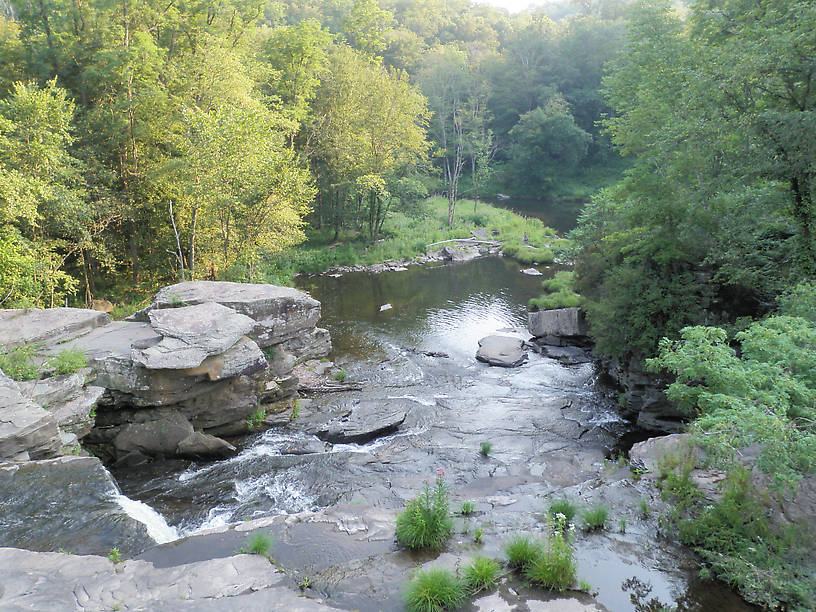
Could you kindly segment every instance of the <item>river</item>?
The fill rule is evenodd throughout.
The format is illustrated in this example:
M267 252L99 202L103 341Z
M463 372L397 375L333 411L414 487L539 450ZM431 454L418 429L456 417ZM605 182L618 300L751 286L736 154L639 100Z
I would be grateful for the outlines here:
M323 395L304 402L300 416L289 424L245 439L239 456L212 464L170 461L114 472L125 494L153 506L182 535L198 533L227 524L314 511L333 511L347 517L382 512L391 517L439 469L444 471L455 506L472 499L478 509L473 517L457 519L457 533L449 549L460 558L477 553L499 556L502 544L512 533L541 533L547 501L564 494L582 504L602 501L612 509L607 531L576 536L578 571L597 591L597 599L612 611L645 610L650 597L683 610L752 610L722 585L696 579L696 560L687 552L658 536L656 520L640 517L637 507L646 490L608 457L631 427L616 415L612 391L599 382L593 363L567 366L532 353L527 363L516 369L491 368L474 360L479 338L496 332L525 338L525 302L539 292L541 278L522 275L517 264L505 258L488 257L469 262L377 274L359 273L301 278L297 284L323 303L323 324L332 334L335 361L363 390ZM397 549L391 532L361 542L323 527L305 529L282 519L271 530L278 540L273 556L299 576L308 576L313 589L344 609L398 610L400 588L419 558ZM409 414L397 433L363 444L320 444L308 431L317 422L366 401L403 407ZM224 535L205 540L181 541L146 552L143 557L159 564L234 553L240 542ZM650 588L649 595L636 601L622 583L633 578ZM504 586L501 595L508 601L525 601L525 588ZM472 535L477 528L484 530L484 543L475 546ZM481 442L493 444L488 458L479 454ZM310 448L308 454L285 454L293 447ZM429 357L420 352L445 353L447 357ZM542 267L545 277L554 270Z

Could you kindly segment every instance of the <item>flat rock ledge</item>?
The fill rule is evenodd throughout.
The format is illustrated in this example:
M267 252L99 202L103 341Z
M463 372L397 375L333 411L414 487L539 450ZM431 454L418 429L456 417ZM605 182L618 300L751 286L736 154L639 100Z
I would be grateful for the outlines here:
M526 351L524 349L524 342L520 339L508 336L492 335L478 340L479 348L476 354L476 359L489 365L501 367L517 367L523 364L528 358Z
M528 312L528 332L541 344L557 346L585 346L589 343L587 323L582 309L578 307L555 309Z
M379 437L396 432L401 424L405 421L408 412L404 401L360 401L344 414L322 425L312 429L312 433L322 440L335 444L342 443L352 443L363 444Z
M288 578L264 557L244 554L186 564L168 568L158 568L148 561L129 560L115 565L105 557L33 552L11 548L0 548L0 565L3 569L3 584L0 590L0 607L4 610L54 610L75 609L89 612L106 611L114 609L164 611L184 610L230 612L242 612L250 610L288 610L292 612L330 612L337 609L305 597L287 587Z

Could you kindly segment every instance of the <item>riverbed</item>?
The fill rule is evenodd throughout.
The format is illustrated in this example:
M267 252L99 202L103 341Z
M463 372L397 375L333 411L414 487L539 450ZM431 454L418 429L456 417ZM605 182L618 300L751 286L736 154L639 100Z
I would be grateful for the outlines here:
M398 550L393 540L393 516L440 469L450 489L455 510L464 500L475 503L475 515L458 518L448 557L454 565L478 553L499 556L503 542L513 533L541 534L548 502L564 495L582 505L603 502L612 510L606 531L576 536L579 577L592 584L598 601L613 611L646 610L650 599L685 610L752 610L722 585L697 579L694 556L659 536L656 517L643 517L638 509L642 498L655 508L660 504L642 483L633 482L627 468L609 459L632 428L615 413L614 392L601 382L592 363L568 366L531 352L526 364L514 369L492 368L474 360L479 338L496 333L526 338L525 303L555 269L542 266L543 277L524 276L515 261L489 256L469 262L374 274L362 273L301 278L298 285L323 303L323 325L331 331L334 350L331 358L362 390L318 396L305 401L298 417L289 424L246 438L239 455L217 463L157 462L135 469L114 471L125 494L153 506L181 536L216 530L212 536L182 540L146 552L143 557L159 564L233 554L242 543L238 534L218 531L223 525L261 521L277 539L273 556L293 573L293 582L308 577L311 590L344 609L400 610L400 591L415 565L431 559ZM396 432L364 444L323 444L310 433L316 424L364 402L403 408L408 416ZM521 606L530 594L520 584L505 583L498 597ZM377 537L355 538L355 523L380 526ZM632 598L633 578L648 595ZM483 441L493 446L487 457L479 452ZM484 531L483 543L473 542L476 529Z

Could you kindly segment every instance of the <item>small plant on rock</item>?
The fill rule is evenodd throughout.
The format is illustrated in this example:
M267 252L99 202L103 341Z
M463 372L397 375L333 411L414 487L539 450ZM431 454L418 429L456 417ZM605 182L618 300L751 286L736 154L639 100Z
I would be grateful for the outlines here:
M14 380L21 381L36 379L40 373L37 364L33 362L34 351L33 347L27 346L23 346L14 348L4 352L0 352L0 368L6 375Z
M578 511L578 505L565 497L563 497L550 503L548 507L547 514L554 519L559 514L563 515L566 519L567 522L572 522Z
M488 457L490 453L492 450L492 443L488 442L489 441L485 441L480 444L480 454L484 457Z
M87 358L83 351L74 347L73 349L64 349L55 357L48 361L47 365L61 375L72 374L87 366Z
M651 509L646 499L644 498L640 498L638 503L638 507L641 515L646 519L651 513Z
M238 553L247 554L254 554L270 558L271 550L274 543L274 538L269 534L265 532L257 532L246 542L245 546L240 549Z
M116 563L120 563L122 560L120 552L118 547L112 547L108 554L108 558L111 562Z
M426 481L423 489L418 496L407 503L404 511L397 516L396 525L396 536L399 543L407 548L437 551L442 550L453 529L453 521L450 515L447 488L444 481L444 472L440 467L437 471L437 477L433 487Z
M582 514L582 526L585 531L594 531L604 529L608 518L608 508L600 503L584 510Z
M523 572L543 555L543 547L541 543L525 535L515 535L505 545L504 550L507 560L508 566L518 571Z
M333 374L332 378L336 381L341 383L347 380L348 376L344 369L340 369L339 371Z
M478 556L471 563L464 571L464 582L468 589L472 593L477 593L484 590L492 589L497 583L501 574L501 568L497 562L486 557Z
M475 511L475 506L474 502L470 501L464 501L461 505L459 512L462 516L468 516L472 515Z
M479 544L481 544L483 541L484 532L482 528L480 527L479 527L475 529L474 534L474 543Z
M264 420L266 416L266 410L262 407L257 407L259 408L248 417L246 422L248 430L252 431L256 431L262 427Z
M463 602L465 598L465 587L460 579L448 570L440 568L431 569L418 571L408 584L404 597L406 607L409 612L441 612L458 608Z
M292 410L290 417L290 421L293 421L298 418L301 409L301 405L299 401L300 400L295 400L293 405Z

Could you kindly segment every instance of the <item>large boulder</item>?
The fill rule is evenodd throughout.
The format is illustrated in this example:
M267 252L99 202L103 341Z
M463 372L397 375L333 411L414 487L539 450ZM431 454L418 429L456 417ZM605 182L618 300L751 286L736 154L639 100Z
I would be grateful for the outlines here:
M53 457L59 455L62 445L56 420L52 414L23 395L17 383L0 371L0 460L25 460Z
M326 442L335 443L353 443L362 444L388 434L394 433L405 420L408 412L405 401L395 400L387 400L375 401L359 401L349 410L340 416L320 426L314 428L311 432Z
M478 340L479 348L476 354L476 359L489 365L503 367L517 367L523 364L527 359L527 354L524 349L524 342L518 338L507 336L492 335Z
M584 344L587 339L588 329L582 309L577 307L559 309L543 310L528 313L528 330L531 335L546 344L555 345Z
M284 342L314 329L321 315L320 303L305 293L293 288L270 285L209 281L188 281L165 287L154 296L154 301L141 316L148 315L151 310L173 308L182 305L193 305L213 302L227 307L254 320L255 324L249 335L262 348Z
M156 543L149 535L145 524L130 517L118 502L119 489L108 472L96 457L67 456L48 460L32 461L19 464L0 464L0 546L12 546L50 552L59 548L76 553L105 553L116 546L123 555L135 554ZM5 572L12 568L0 562Z

